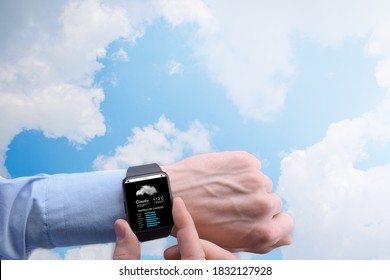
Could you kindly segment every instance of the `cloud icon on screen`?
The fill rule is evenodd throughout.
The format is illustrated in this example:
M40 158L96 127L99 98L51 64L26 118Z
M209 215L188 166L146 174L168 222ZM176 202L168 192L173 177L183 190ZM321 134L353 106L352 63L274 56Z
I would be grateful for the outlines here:
M141 187L141 189L136 192L136 196L138 196L147 194L147 195L151 196L158 193L157 189L155 187L147 185L145 185Z

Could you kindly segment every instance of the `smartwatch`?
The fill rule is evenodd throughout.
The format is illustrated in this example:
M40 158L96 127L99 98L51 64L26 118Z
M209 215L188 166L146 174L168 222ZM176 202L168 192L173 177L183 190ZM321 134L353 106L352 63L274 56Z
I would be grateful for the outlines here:
M162 171L158 164L153 163L139 166L129 167L127 171L126 177L123 181L123 185L124 205L128 221L132 230L135 234L140 242L166 237L169 235L173 226L172 207L172 197L168 174Z

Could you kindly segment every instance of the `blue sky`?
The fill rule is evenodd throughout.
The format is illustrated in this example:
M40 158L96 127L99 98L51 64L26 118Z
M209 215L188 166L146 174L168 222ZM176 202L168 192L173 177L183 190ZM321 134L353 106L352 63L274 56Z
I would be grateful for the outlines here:
M386 1L360 1L351 6L349 1L320 1L315 4L298 1L293 5L288 1L232 1L229 6L223 1L64 1L54 3L42 1L31 7L23 1L3 1L0 14L7 29L0 31L2 52L0 56L0 105L2 126L0 136L0 171L2 175L14 177L45 173L79 172L112 168L124 168L128 165L155 160L164 163L170 163L192 154L211 151L245 150L258 156L262 162L264 172L272 178L275 187L295 221L294 244L263 256L241 254L241 258L292 258L381 259L390 257L386 231L390 233L390 221L386 214L390 210L386 199L390 198L390 100L390 21L384 11L390 8ZM111 249L110 244L38 253L35 257L53 258L108 257ZM158 257L151 244L144 248L146 258ZM42 7L50 8L50 17L42 17ZM162 247L173 241L164 239L157 247ZM142 142L150 135L159 136L152 141ZM144 151L143 155L133 155L136 150Z

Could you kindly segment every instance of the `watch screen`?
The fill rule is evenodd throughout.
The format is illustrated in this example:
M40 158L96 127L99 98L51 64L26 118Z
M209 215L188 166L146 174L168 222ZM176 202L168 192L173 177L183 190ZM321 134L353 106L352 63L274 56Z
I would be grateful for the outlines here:
M160 227L169 226L173 224L171 195L170 193L168 179L166 174L162 172L163 173L153 174L148 176L133 178L126 178L124 181L124 192L126 200L128 216L130 225L133 231L140 231L159 228Z

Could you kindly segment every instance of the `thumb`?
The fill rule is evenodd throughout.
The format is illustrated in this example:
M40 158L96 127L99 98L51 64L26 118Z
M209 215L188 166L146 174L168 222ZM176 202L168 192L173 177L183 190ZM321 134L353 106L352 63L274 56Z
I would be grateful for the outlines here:
M115 231L117 238L113 258L115 260L136 260L140 258L140 245L138 240L135 234L131 230L128 222L122 219L117 219L114 225Z

